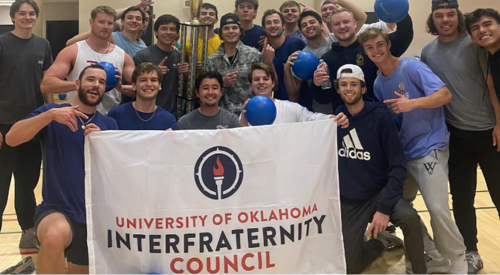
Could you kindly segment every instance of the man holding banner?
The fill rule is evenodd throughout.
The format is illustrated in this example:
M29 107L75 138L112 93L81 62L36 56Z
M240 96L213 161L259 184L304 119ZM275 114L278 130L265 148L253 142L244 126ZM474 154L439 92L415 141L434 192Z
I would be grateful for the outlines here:
M35 223L35 230L41 245L37 260L37 273L42 274L67 273L75 273L79 274L88 273L88 259L84 175L84 137L91 132L103 130L118 130L115 120L105 116L96 110L96 106L102 101L106 83L106 73L101 65L93 64L83 69L75 84L78 95L73 104L47 104L40 107L23 120L13 125L6 137L7 144L14 147L29 141L37 135L42 142L44 170L43 175L43 202L36 208ZM68 271L65 270L65 254L68 261Z
M413 267L413 273L426 274L427 270L424 258L424 249L419 216L407 201L402 198L404 181L406 176L405 158L396 127L389 112L380 104L363 100L363 95L366 91L366 86L362 69L355 65L348 64L339 68L335 87L345 104L337 108L337 113L344 112L350 121L349 127L339 130L338 146L339 176L342 222L347 273L360 273L386 248L393 246L402 246L401 240L385 231L389 221L403 230L407 254ZM372 239L365 243L363 235L366 229L366 236L372 235ZM371 223L367 231L367 223Z

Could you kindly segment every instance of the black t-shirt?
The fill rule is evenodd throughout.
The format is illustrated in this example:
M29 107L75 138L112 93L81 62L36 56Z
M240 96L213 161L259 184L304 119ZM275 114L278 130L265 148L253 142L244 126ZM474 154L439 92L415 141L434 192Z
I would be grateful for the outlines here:
M500 50L497 50L492 56L490 53L490 60L489 60L492 78L493 78L494 86L497 96L497 97L500 101Z
M46 39L33 35L28 39L22 39L9 32L0 35L0 124L12 124L24 118L39 107L44 103L42 94L40 88L41 81L43 74L53 63L50 45Z
M154 64L158 64L166 57L168 57L164 64L169 69L168 73L163 75L162 88L159 92L156 98L156 105L173 114L176 114L178 86L179 82L177 65L180 61L180 53L176 51L166 52L162 50L155 44L137 52L133 59L136 66L144 62L151 62Z

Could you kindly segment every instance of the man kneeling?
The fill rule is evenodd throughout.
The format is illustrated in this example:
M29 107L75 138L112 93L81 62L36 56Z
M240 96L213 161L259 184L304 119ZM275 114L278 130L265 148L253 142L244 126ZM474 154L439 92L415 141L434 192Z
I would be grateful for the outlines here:
M346 263L348 273L361 273L385 248L402 245L401 240L385 231L389 221L402 229L404 236L404 241L409 259L412 264L414 273L425 274L427 270L424 258L424 249L420 224L420 219L417 213L407 201L402 198L404 181L406 177L405 157L395 124L391 115L384 106L374 102L364 101L363 95L366 91L366 86L361 68L355 65L344 65L338 70L335 85L337 90L345 104L338 107L336 113L344 113L350 122L348 128L338 128L338 163L341 205L342 225ZM365 243L364 234L374 237ZM365 229L370 222L369 230Z
M35 138L40 139L43 150L43 202L36 208L35 221L35 230L41 245L36 264L38 274L72 273L77 274L89 273L88 266L89 262L88 253L85 202L84 136L94 131L119 130L114 119L103 115L96 110L96 106L103 100L106 82L106 73L102 66L95 64L84 68L75 84L78 92L77 97L71 104L51 104L42 105L25 119L14 124L6 136L6 143L14 147ZM67 256L68 270L65 270L65 255Z

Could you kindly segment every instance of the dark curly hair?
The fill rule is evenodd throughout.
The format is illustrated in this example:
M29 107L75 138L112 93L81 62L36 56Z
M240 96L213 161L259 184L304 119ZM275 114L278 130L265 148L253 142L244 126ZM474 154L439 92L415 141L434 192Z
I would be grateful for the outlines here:
M427 32L433 35L439 35L439 33L434 23L433 16L435 11L428 16L426 24L426 32ZM457 29L459 33L463 33L466 31L465 24L465 18L463 13L458 9L456 9L457 11L457 15L459 20Z

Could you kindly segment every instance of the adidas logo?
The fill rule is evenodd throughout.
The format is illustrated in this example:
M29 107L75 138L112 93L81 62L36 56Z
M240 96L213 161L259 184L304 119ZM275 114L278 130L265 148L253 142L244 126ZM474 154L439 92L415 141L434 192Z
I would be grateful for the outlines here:
M356 129L352 129L348 135L344 136L342 144L343 144L344 148L339 149L339 156L351 159L356 159L360 160L369 161L371 158L370 152L365 152L363 146L362 146L357 134Z

